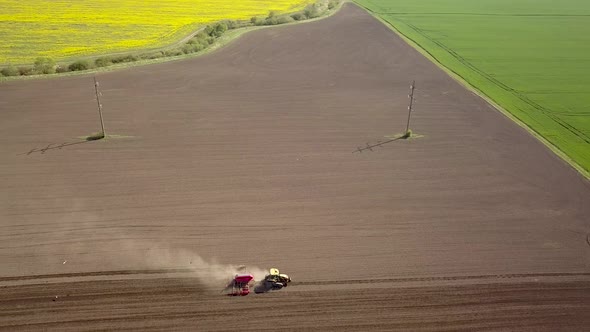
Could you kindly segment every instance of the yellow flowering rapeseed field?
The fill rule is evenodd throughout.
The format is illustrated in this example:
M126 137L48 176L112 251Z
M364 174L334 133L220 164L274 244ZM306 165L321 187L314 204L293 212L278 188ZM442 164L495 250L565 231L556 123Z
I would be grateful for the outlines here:
M247 20L253 16L264 15L272 11L280 12L297 11L313 1L309 0L82 0L0 0L0 66L10 63L15 64L31 64L37 57L48 57L58 61L79 56L161 47L170 44L188 34L199 26L224 19Z

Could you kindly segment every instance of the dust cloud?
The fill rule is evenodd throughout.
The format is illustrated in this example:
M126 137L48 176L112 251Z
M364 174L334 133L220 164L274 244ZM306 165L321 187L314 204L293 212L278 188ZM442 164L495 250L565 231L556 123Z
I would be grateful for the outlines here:
M147 268L156 270L165 269L180 269L189 273L197 279L203 285L213 288L218 288L225 285L228 282L237 274L242 273L249 273L253 275L256 281L263 279L267 271L258 267L233 264L220 263L213 259L208 260L196 253L186 249L178 249L170 248L160 245L158 248L140 252L128 249L124 252L131 253L136 252L135 257L129 257L129 259L136 260ZM138 245L135 242L134 246Z
M60 276L84 273L104 272L107 277L110 271L135 271L139 274L153 270L159 270L158 276L172 275L176 271L189 282L196 282L208 288L215 289L223 288L238 273L251 273L257 281L263 279L267 271L259 267L240 265L245 263L236 256L236 261L219 262L208 252L199 252L188 243L174 243L174 239L169 236L150 229L151 224L138 222L121 227L120 220L109 218L101 210L93 209L91 202L81 199L68 199L57 197L46 199L46 207L58 212L45 215L41 218L36 214L27 214L25 210L26 202L13 208L10 212L23 215L12 224L3 225L5 242L0 250L0 255L4 256L2 264L2 276L13 277L37 275L51 275ZM50 193L40 193L49 197ZM73 192L67 196L75 196Z

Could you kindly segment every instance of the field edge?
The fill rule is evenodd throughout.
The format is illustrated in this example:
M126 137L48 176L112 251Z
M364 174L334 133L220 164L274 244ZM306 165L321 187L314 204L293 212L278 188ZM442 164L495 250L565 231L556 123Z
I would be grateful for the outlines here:
M471 92L475 94L484 100L502 114L511 120L530 134L542 143L567 164L575 170L587 180L590 180L590 170L587 170L570 157L558 147L549 141L543 136L502 106L497 103L483 91L473 85L456 72L446 66L414 40L400 31L392 24L373 12L372 10L353 0L346 0L346 2L351 2L363 9L395 33L409 45L446 73L452 78Z

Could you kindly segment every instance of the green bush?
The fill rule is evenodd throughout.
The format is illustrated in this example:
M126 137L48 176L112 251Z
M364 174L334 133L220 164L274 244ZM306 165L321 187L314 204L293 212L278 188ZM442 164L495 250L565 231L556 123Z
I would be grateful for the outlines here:
M233 20L227 20L222 22L226 24L228 30L235 29L239 28L243 26L239 21Z
M90 63L86 60L79 60L74 62L68 66L69 71L78 71L87 70L91 68Z
M23 76L27 76L35 74L32 67L24 66L20 67L18 67L18 69L19 75Z
M252 18L251 16L250 23L254 25L258 25L257 22L259 22L260 19L257 17L253 16Z
M183 51L180 49L171 49L173 50L168 50L164 51L164 55L168 57L174 56L178 56L183 54Z
M330 0L332 1L329 1L328 5L328 9L331 10L335 8L338 4L338 1L334 0Z
M149 53L141 54L139 57L142 59L149 60L156 59L160 58L164 56L162 52L157 52L153 53Z
M214 43L215 39L215 37L213 37L209 36L206 32L202 31L198 33L195 36L189 40L189 43L197 44L201 44L207 46Z
M96 59L95 58L95 63L96 67L104 67L109 66L113 64L112 59L109 57L100 57Z
M184 54L188 54L193 53L195 52L193 44L189 44L187 43L182 47L182 51Z
M139 60L139 58L137 56L133 55L124 55L120 56L114 57L110 60L113 64L117 63L121 63L134 62Z
M186 43L188 44L197 45L201 44L205 45L209 45L209 43L208 38L200 39L202 38L193 37Z
M228 28L227 24L223 22L220 22L213 25L207 26L205 29L205 31L209 36L218 38L226 32Z
M291 15L291 18L296 21L304 20L305 18L304 14L302 13L295 13Z
M56 67L56 73L64 73L69 71L68 68L69 67L58 65Z
M265 19L263 24L266 25L277 25L278 23L278 18L275 16L271 17L269 17Z
M210 44L209 45L208 41L200 41L199 43L195 44L196 50L199 51L206 49Z
M204 40L209 38L209 35L204 31L199 31L193 38L193 39L200 40Z
M292 22L294 20L289 16L280 16L279 18L278 16L277 23L280 24L284 24Z
M9 77L12 76L16 76L20 75L20 74L17 68L12 65L8 65L7 67L3 68L0 72L3 76Z
M203 49L204 49L208 47L215 41L213 40L207 39L209 40L204 40L199 42L199 44L202 50Z
M51 74L55 73L55 63L52 59L45 57L41 57L37 58L34 64L33 71L36 74Z
M265 25L276 25L289 23L293 21L293 18L289 16L273 16L275 17L267 18L265 21Z
M305 16L305 17L309 19L319 17L320 14L318 9L314 4L310 4L305 8L303 13Z
M200 43L195 43L191 44L187 44L182 47L182 51L184 54L188 54L198 52L204 49L205 47L207 47Z

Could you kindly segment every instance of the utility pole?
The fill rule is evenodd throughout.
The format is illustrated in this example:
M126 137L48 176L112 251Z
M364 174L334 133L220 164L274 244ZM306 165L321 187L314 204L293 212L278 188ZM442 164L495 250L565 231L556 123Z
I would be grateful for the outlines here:
M408 116L406 130L404 134L407 137L410 129L410 124L411 114L413 110L414 91L415 87L415 81L413 81L411 86L410 87L410 92L409 97L410 99L408 109Z
M96 96L98 109L99 114L100 118L102 133L102 137L103 139L106 135L105 131L103 118L102 113L102 105L100 101L100 95L101 95L98 89L99 84L96 79L96 77L94 77L94 83Z

